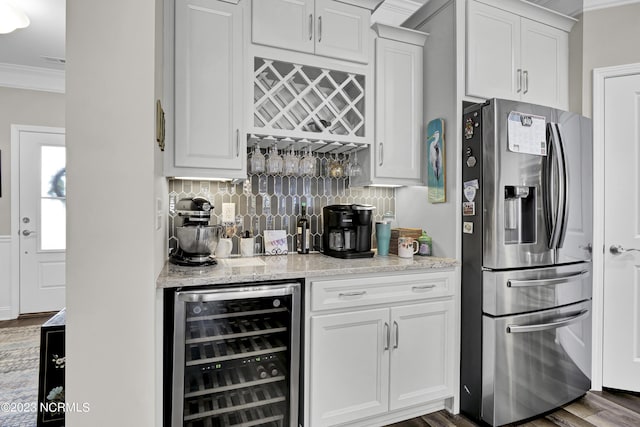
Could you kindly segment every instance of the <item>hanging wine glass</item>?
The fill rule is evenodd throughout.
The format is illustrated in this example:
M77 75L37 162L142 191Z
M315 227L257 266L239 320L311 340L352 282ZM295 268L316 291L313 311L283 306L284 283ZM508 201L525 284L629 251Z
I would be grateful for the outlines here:
M316 163L315 157L313 157L310 145L309 147L308 145L306 153L300 161L300 175L315 175Z
M339 160L335 154L331 157L331 161L329 164L329 176L333 178L338 178L342 177L344 172L344 168L341 161Z
M255 174L265 172L265 157L262 153L260 149L258 144L253 146L253 151L250 158L250 166L251 172Z
M285 155L284 160L284 175L294 175L298 174L299 168L299 159L294 152L293 146L289 146L289 152Z
M344 176L351 176L351 168L352 166L351 155L349 154L344 157L343 166Z
M353 152L354 157L353 158L353 164L351 164L350 168L350 172L349 176L353 177L357 177L362 175L362 166L358 163L357 156L357 150Z
M267 173L272 174L277 174L282 173L283 169L283 161L282 157L278 154L277 145L275 144L269 149L269 156L267 160Z

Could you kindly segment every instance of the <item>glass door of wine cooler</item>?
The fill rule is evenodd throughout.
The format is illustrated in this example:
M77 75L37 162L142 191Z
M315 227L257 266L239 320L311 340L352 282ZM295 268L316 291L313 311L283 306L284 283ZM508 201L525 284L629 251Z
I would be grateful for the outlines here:
M291 283L176 292L174 319L174 349L172 427L250 427L254 426L285 427L298 426L299 361L300 355L300 283Z

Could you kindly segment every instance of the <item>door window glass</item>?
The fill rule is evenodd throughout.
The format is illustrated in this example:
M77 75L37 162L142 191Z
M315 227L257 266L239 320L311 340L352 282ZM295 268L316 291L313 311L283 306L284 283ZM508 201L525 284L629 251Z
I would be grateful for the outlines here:
M55 146L41 146L41 153L40 231L40 250L66 250L66 154L65 147Z

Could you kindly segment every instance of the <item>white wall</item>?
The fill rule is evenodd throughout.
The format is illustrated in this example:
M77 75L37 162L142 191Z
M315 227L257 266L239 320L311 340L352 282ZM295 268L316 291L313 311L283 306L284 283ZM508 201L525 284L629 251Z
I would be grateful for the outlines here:
M446 164L445 169L446 203L428 204L427 187L404 187L396 190L396 217L399 227L423 228L433 239L433 250L435 256L456 257L457 236L456 232L457 224L456 209L459 204L456 184L458 171L457 158L458 131L457 126L458 117L457 88L457 73L456 50L456 12L453 1L433 0L422 9L430 17L427 21L407 22L407 26L430 34L426 41L424 49L424 74L429 77L424 79L424 128L422 134L426 136L426 126L429 121L438 118L443 118L445 122L445 148Z
M158 182L156 167L157 146L154 135L156 87L156 27L160 8L155 0L111 0L67 0L66 137L68 159L68 245L67 256L66 401L90 404L89 413L66 412L67 427L126 425L140 427L162 425L157 415L156 322L155 278L160 262L157 258L156 199L155 193Z

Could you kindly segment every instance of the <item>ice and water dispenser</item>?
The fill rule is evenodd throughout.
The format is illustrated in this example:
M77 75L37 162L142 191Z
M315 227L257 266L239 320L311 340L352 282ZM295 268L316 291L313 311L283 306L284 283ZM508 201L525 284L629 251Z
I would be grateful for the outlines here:
M531 186L505 186L504 191L504 228L505 244L523 244L536 242L536 188Z

